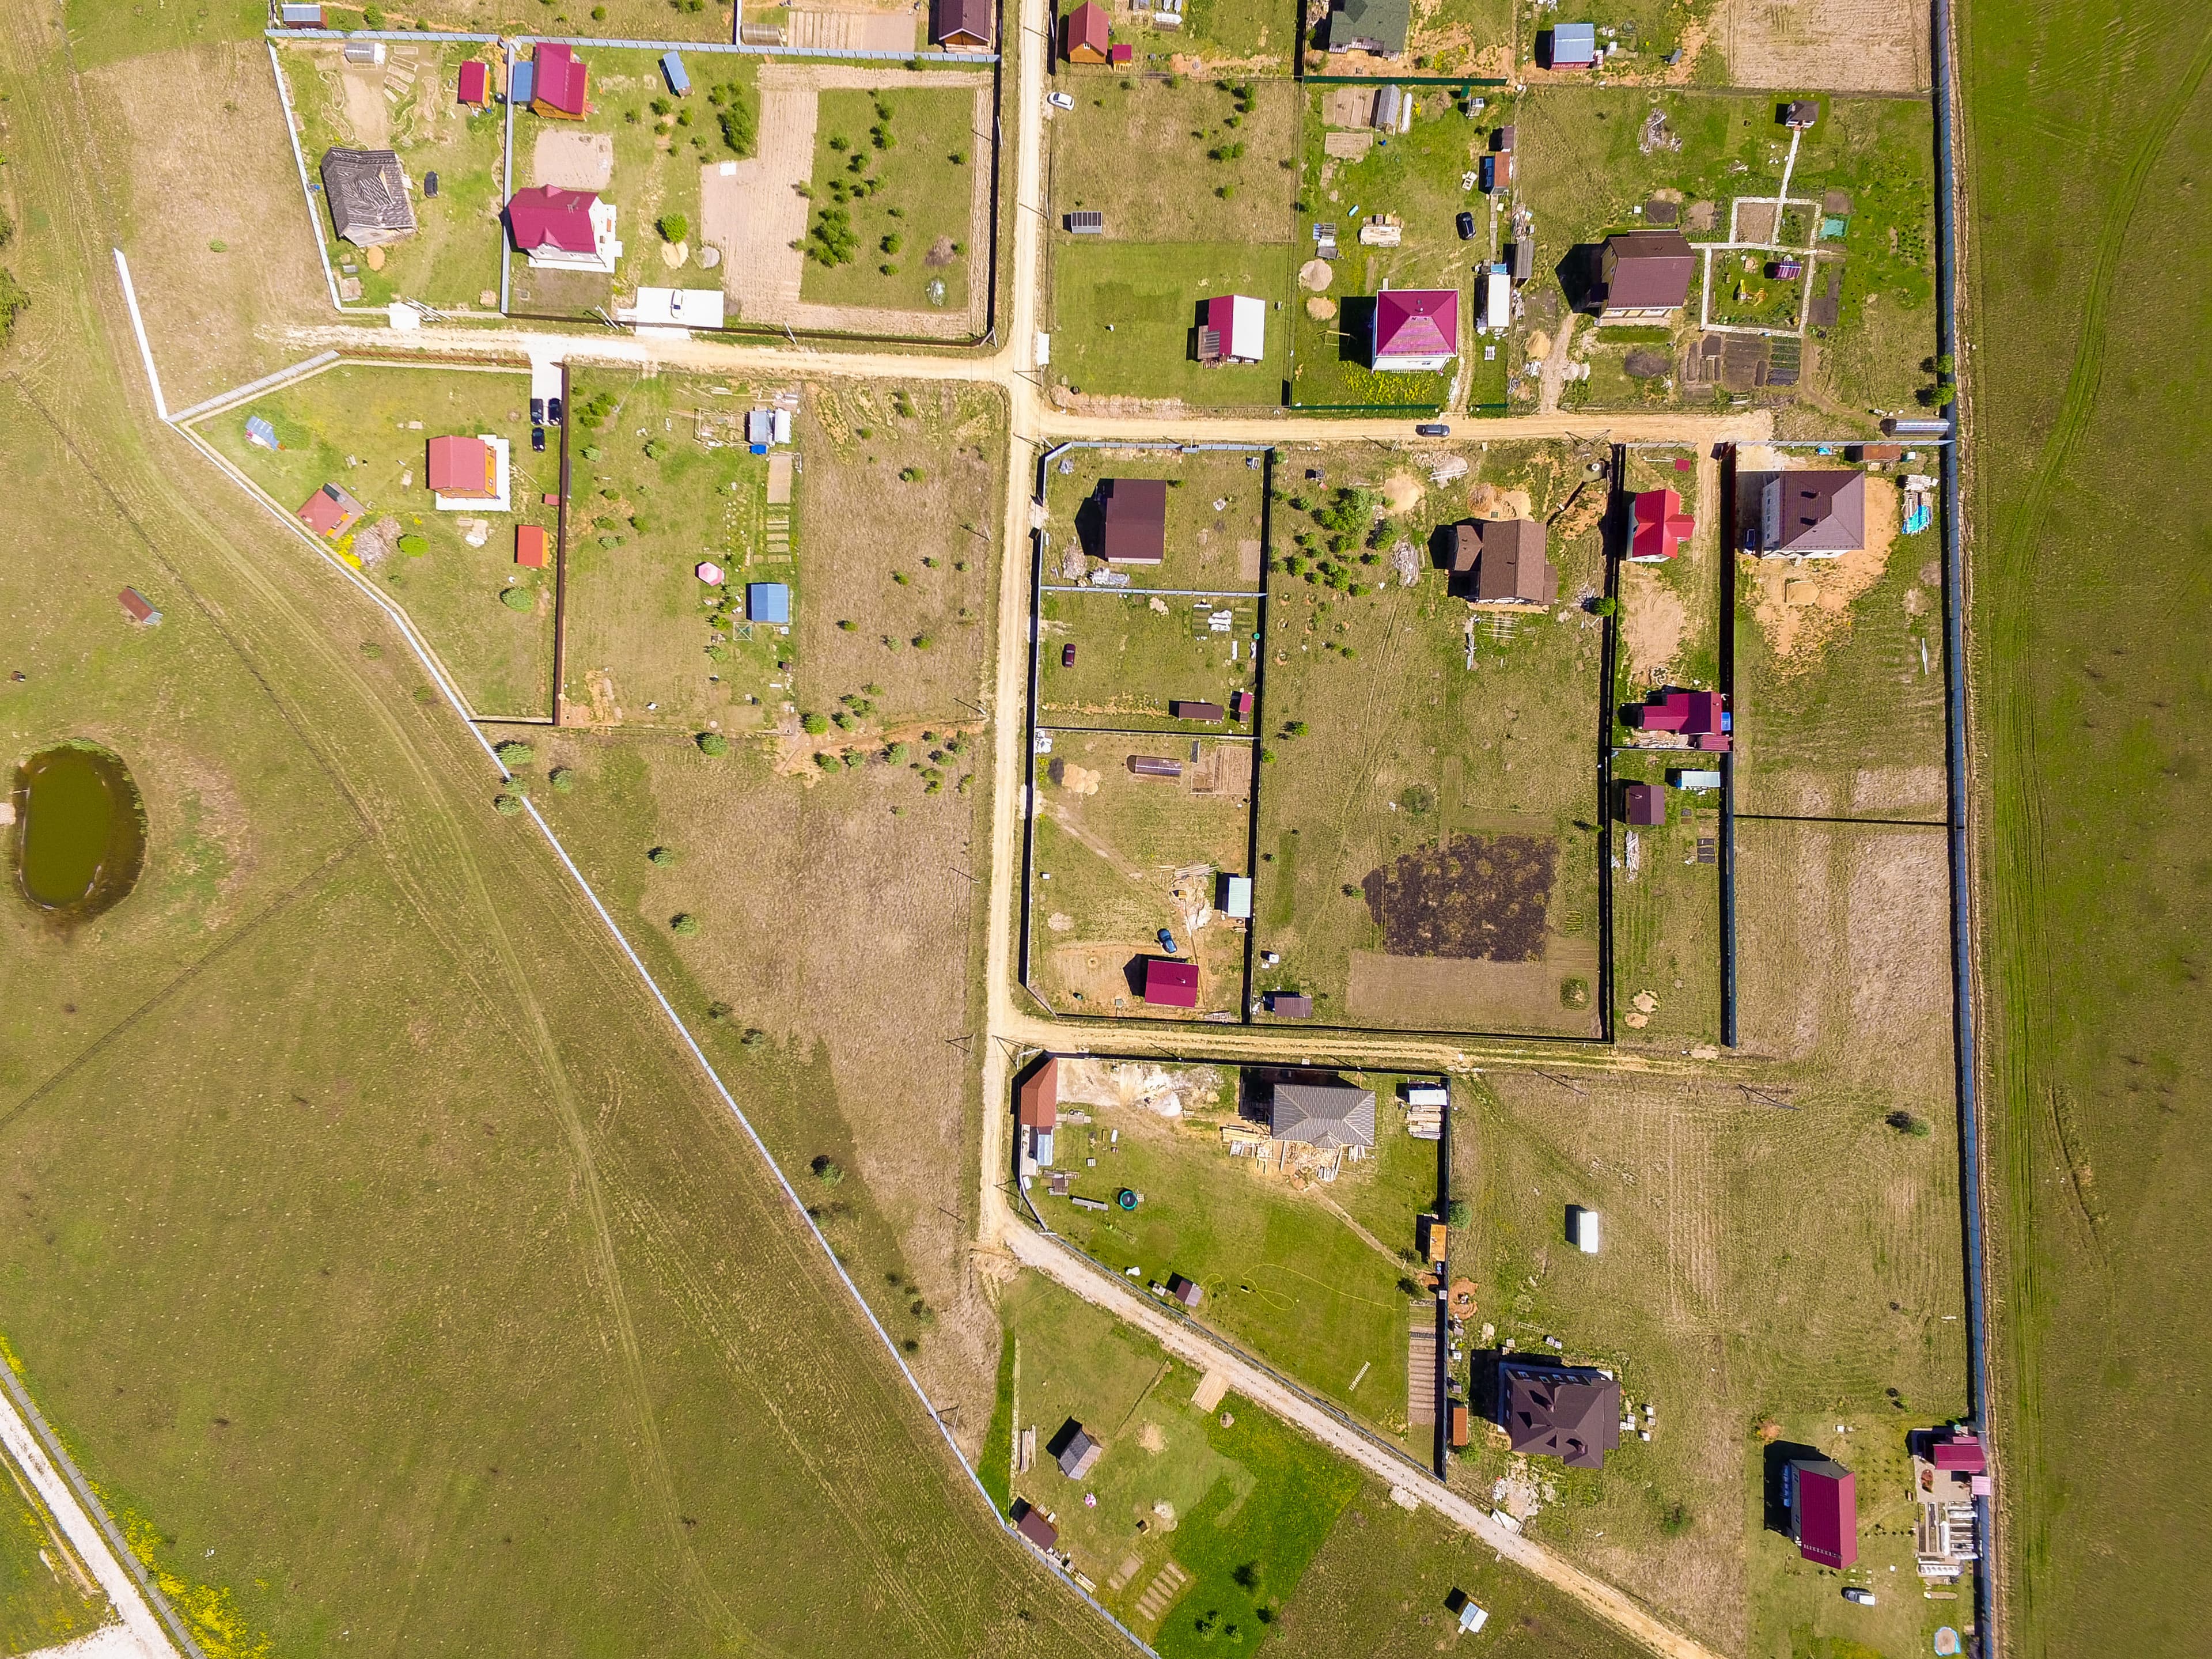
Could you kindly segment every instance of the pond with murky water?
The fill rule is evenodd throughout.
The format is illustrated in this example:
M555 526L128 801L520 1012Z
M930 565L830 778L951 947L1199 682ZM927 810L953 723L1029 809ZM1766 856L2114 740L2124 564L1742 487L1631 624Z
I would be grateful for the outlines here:
M33 754L18 767L13 789L15 858L19 890L32 904L58 920L76 921L106 910L129 893L139 876L144 854L145 827L142 799L125 764L112 752L86 744L67 743Z

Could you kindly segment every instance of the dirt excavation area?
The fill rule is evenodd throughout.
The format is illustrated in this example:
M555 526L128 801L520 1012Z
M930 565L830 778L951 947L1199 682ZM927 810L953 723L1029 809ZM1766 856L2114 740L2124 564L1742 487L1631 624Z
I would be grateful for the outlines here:
M1853 603L1881 579L1900 527L1901 497L1895 477L1872 471L1866 476L1864 546L1832 559L1747 559L1754 580L1753 617L1779 662L1805 665L1816 659L1822 642L1846 620ZM1739 450L1739 472L1779 469L1786 465L1782 451L1751 444Z
M1835 92L1918 92L1929 88L1930 9L1926 0L1722 0L1715 34L1732 85L1761 88L1821 88Z
M533 146L532 178L536 184L566 189L597 191L605 190L611 179L613 163L612 134L550 128L539 132Z
M702 169L699 238L722 252L725 289L743 319L813 329L962 338L983 331L991 284L980 275L969 284L970 301L965 311L901 310L810 303L800 297L811 202L800 193L812 179L817 150L818 94L833 89L973 88L978 154L988 151L992 127L988 77L980 74L770 63L761 69L757 154L747 160L708 163ZM989 168L973 169L968 248L989 247Z

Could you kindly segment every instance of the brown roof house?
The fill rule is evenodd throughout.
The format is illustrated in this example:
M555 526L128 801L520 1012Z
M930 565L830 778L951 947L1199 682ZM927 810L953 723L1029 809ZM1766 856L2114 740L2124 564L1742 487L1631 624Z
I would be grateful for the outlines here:
M1557 599L1559 573L1546 556L1547 533L1543 525L1528 520L1469 520L1451 526L1449 589L1455 595L1478 604L1547 606Z
M1057 1056L1046 1055L1017 1089L1017 1119L1022 1133L1020 1151L1024 1164L1048 1169L1053 1162L1053 1146L1058 1093ZM1023 1168L1024 1176L1031 1172L1028 1167Z
M1807 469L1790 471L1746 473L1741 482L1743 549L1763 556L1797 558L1833 558L1864 546L1865 475L1861 471L1838 469Z
M391 244L415 233L417 228L401 165L394 151L333 148L324 155L319 173L336 238L362 246Z
M1571 1468L1601 1468L1604 1453L1619 1448L1621 1394L1617 1381L1592 1367L1572 1367L1509 1359L1499 1365L1498 1378L1498 1423L1505 1429L1514 1452L1555 1456Z
M935 0L931 37L937 45L955 51L988 52L995 38L995 10L994 0Z
M1164 560L1168 484L1164 479L1105 479L1099 485L1097 494L1101 505L1101 544L1103 556L1110 562L1158 564Z
M1072 1480L1082 1480L1087 1475L1103 1454L1103 1446L1076 1420L1069 1419L1048 1448L1065 1476Z
M1696 254L1680 230L1644 230L1613 234L1602 244L1599 257L1599 276L1604 290L1599 320L1664 320L1686 304L1696 266Z

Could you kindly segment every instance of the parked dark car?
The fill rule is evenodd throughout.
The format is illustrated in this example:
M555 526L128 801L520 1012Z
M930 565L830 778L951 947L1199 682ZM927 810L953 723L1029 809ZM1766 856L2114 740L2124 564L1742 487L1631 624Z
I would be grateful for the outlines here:
M532 447L534 453L544 453L546 447L546 436L545 428L540 425L533 425L532 431Z
M1170 955L1177 954L1177 945L1174 936L1170 929L1164 927L1159 929L1156 936L1164 951Z
M1476 221L1472 212L1463 210L1457 215L1455 222L1459 240L1465 241L1474 240L1477 234Z
M550 398L549 404L549 424L558 427L563 424L564 414L563 405L562 398L556 396Z
M1437 422L1419 423L1415 428L1417 435L1433 438L1442 438L1449 436L1450 429L1448 424Z
M439 174L434 171L429 171L424 174L422 182L423 192L426 198L435 198L439 194Z
M1071 668L1075 665L1077 647L1073 641L1064 643L1060 659L1062 668Z
M530 417L532 426L542 426L545 421L545 405L544 398L533 398L530 401Z

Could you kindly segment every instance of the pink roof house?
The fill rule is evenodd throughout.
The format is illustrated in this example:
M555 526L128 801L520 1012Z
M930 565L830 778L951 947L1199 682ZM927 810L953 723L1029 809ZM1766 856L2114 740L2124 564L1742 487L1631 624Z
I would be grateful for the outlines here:
M1151 1005L1195 1009L1198 1002L1199 969L1195 963L1154 957L1146 960L1144 1000Z
M1694 519L1682 511L1680 496L1671 489L1638 492L1631 501L1629 561L1642 562L1659 562L1671 560L1694 530Z
M1442 371L1456 355L1460 297L1456 289L1388 289L1376 295L1370 366L1378 372L1419 373Z

